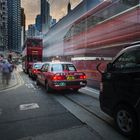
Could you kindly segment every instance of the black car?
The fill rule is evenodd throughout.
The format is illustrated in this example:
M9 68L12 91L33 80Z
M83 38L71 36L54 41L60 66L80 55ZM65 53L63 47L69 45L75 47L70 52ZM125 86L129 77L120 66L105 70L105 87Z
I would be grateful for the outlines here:
M106 70L102 74L102 80L100 86L100 106L103 111L115 119L115 122L118 129L121 133L127 136L133 136L138 132L140 132L140 44L138 44L126 48L119 53L112 62L108 64Z

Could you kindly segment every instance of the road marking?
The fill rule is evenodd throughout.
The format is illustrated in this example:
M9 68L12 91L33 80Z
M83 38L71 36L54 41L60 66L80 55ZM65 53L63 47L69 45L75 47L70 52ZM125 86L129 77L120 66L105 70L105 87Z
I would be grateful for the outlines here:
M32 83L27 83L29 84L24 84L29 88L33 88L35 91L36 89Z
M94 89L89 87L83 87L85 88L81 88L79 91L82 93L93 97L99 99L99 90Z
M86 87L84 88L82 88L91 92L93 92L98 95L99 95L99 91L92 88Z
M19 106L19 108L21 111L26 110L39 108L39 105L36 103L31 103L29 104L23 104Z

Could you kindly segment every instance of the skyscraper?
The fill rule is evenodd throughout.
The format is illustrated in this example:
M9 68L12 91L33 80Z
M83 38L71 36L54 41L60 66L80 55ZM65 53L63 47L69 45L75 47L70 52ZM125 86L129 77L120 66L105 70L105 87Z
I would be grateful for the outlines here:
M31 38L36 36L36 29L35 24L31 24L27 26L29 27L28 28L27 37L30 37Z
M41 16L39 15L37 15L35 20L36 28L40 33L41 31Z
M0 0L0 53L3 49L3 40L2 27L2 0Z
M8 41L8 36L7 38L8 31L7 27L8 17L7 0L0 0L0 49L1 51L5 51L7 49Z
M49 30L50 26L50 19L51 21L50 12L50 3L49 5L48 1L44 0L41 0L41 29L42 33L45 33Z
M21 52L21 0L10 0L6 1L8 2L8 48L10 51Z
M26 17L24 12L24 8L21 8L21 46L23 47L25 40L25 25L26 27L25 23Z

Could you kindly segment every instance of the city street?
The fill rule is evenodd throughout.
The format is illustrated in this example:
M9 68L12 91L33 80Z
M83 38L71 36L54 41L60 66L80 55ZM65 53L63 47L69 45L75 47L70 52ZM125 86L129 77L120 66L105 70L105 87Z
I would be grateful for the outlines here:
M140 46L140 0L47 0L0 0L0 140L140 140Z
M100 110L99 102L98 97L99 99L99 91L87 87L82 89L76 93L71 92L73 91L68 91L48 93L46 92L44 87L38 86L36 85L36 81L29 78L27 74L25 74L22 70L19 66L17 71L12 74L17 78L18 84L8 89L4 90L0 92L0 139L3 140L73 140L86 140L84 139L91 140L107 140L111 138L111 137L115 140L126 140L126 138L124 137L115 130L115 127L112 119Z

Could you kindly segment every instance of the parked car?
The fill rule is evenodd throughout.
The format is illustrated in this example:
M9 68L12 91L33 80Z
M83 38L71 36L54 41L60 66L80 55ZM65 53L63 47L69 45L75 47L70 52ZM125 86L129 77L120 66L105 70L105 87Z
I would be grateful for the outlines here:
M121 51L115 58L112 62L108 64L106 70L102 74L102 80L100 86L100 98L99 96L100 102L100 106L103 111L115 119L115 122L118 129L121 133L127 136L133 136L139 131L140 133L140 44L136 44L138 45L131 46ZM98 70L100 71L99 67Z
M37 84L41 84L45 86L48 93L49 92L53 90L57 90L72 89L75 91L78 91L81 87L85 87L87 83L86 79L86 75L82 72L78 72L73 64L69 62L48 62L44 63L40 71L37 75Z
M30 78L31 77L36 79L37 75L37 74L41 68L43 64L43 62L35 62L37 63L32 63L34 64L30 67L28 73Z

